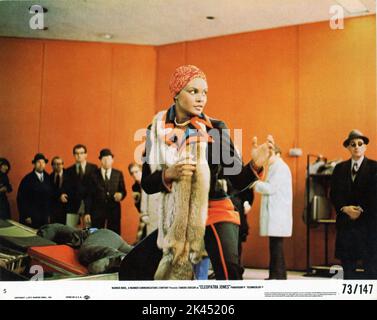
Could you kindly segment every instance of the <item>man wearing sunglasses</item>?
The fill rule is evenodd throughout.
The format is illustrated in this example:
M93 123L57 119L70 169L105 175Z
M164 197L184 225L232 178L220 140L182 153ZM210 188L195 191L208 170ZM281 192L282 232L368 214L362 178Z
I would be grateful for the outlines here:
M364 157L369 139L357 130L352 130L347 138L342 145L350 151L351 159L340 163L335 168L332 176L330 197L336 210L336 239L335 258L340 259L343 269L344 279L370 279L376 277L376 243L376 236L377 230L376 226L377 204L376 206L377 192L376 184L377 170L377 162ZM364 274L356 271L361 262L364 269Z

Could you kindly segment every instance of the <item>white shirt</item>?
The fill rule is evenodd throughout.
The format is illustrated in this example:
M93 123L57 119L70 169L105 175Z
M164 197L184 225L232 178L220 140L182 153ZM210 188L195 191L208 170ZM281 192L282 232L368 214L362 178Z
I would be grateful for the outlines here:
M101 167L101 173L104 180L105 180L105 175L106 169L105 169ZM111 169L107 169L107 177L110 181L111 171L112 169L110 168Z
M82 163L83 164L77 163L76 166L76 171L78 175L79 173L79 166L81 165L83 170L83 174L85 174L86 162Z
M354 163L357 163L357 170L356 170L357 172L360 168L364 159L364 156L363 156L358 160L356 161L352 159L351 164L351 170L353 169L354 165Z
M44 178L44 176L43 172L41 173L40 173L36 171L34 171L40 181L43 182Z

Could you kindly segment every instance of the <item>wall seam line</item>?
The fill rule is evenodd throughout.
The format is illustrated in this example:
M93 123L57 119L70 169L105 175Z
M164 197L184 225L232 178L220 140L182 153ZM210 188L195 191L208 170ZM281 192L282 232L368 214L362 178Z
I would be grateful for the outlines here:
M42 45L42 57L41 76L40 96L39 116L38 131L38 148L37 146L38 152L42 152L40 151L41 143L41 138L42 118L43 101L44 91L44 86L45 66L45 43L43 40Z

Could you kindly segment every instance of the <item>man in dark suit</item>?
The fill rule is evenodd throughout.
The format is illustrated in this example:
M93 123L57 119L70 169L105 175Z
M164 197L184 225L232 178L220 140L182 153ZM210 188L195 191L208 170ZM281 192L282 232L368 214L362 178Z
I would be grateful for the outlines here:
M34 167L33 171L25 176L22 180L18 189L17 199L17 203L20 216L19 219L21 223L28 225L34 228L38 228L49 222L49 218L51 211L52 190L49 176L45 169L48 160L42 153L37 153L32 161Z
M95 171L91 178L91 184L92 188L91 197L91 211L90 218L92 227L100 228L104 228L106 224L108 229L120 234L121 230L121 207L120 203L126 196L126 191L123 173L120 171L112 168L113 160L113 155L109 149L104 149L100 151L99 158L101 162L101 167Z
M335 167L332 177L330 197L336 210L336 248L335 257L341 260L344 274L344 279L358 279L372 276L374 250L370 240L377 231L373 228L376 215L376 184L377 162L366 158L365 155L369 139L357 130L352 130L347 139L343 142L343 146L348 149L351 155L351 159L340 163ZM362 275L356 273L357 264L359 260L363 260L363 265L366 273Z
M62 193L60 197L62 203L66 203L67 220L67 224L74 227L80 222L80 216L84 216L89 213L88 209L90 206L90 176L97 170L97 165L87 162L87 150L86 145L78 144L73 147L73 154L75 158L75 164L69 167L66 172L66 178L63 182L62 189ZM87 224L88 220L83 222Z
M147 197L146 193L143 192L141 187L142 169L141 165L134 162L129 164L128 169L129 173L134 180L134 184L132 186L132 194L135 206L139 213L139 224L136 237L136 242L139 242L147 236L147 226L149 223L149 214L141 211L141 207L142 197Z
M53 170L50 176L50 180L52 188L53 194L52 202L51 223L55 223L66 224L66 203L61 202L60 196L62 192L62 187L67 175L64 169L64 162L62 158L56 155L51 161L51 165Z
M13 191L12 186L10 183L9 179L8 174L11 168L10 162L5 158L0 158L0 219L11 219L11 214L9 202L7 197L7 193L9 193Z

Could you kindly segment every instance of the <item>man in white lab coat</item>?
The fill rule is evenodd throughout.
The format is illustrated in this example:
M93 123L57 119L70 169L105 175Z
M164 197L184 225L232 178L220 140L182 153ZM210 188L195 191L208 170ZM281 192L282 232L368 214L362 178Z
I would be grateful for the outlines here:
M286 269L283 248L283 238L292 236L292 179L290 170L288 166L281 157L281 151L276 145L274 153L269 160L268 165L268 171L265 181L258 181L254 186L254 190L262 195L260 211L260 235L269 237L270 258L269 273L269 279L287 279Z

